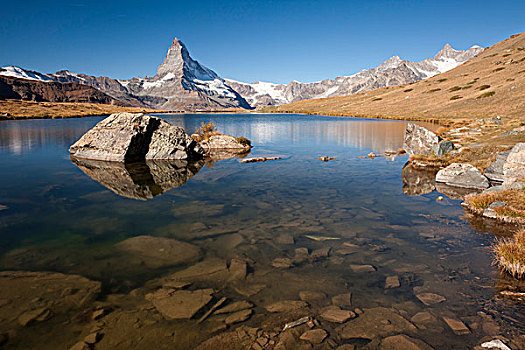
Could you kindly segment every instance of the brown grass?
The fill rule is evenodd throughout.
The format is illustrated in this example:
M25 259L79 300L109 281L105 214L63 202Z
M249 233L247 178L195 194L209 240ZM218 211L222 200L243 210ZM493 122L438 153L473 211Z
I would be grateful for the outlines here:
M506 205L501 207L495 208L494 211L498 219L502 221L520 223L525 223L525 189L518 190L507 190L499 192L484 192L476 194L470 194L465 197L465 203L470 210L479 215L482 215L485 209L487 208L493 203L497 201L502 201L506 203Z
M525 278L525 230L521 230L515 234L513 238L499 240L493 247L493 251L495 255L495 263L503 270L507 272L514 277L520 279Z
M212 136L216 135L220 135L221 133L217 131L217 129L213 121L211 121L207 123L201 122L201 126L196 128L195 132L192 136L197 142L201 142L207 140Z
M122 112L147 113L162 113L163 111L133 107L124 107L112 105L85 103L67 103L45 102L37 102L17 100L0 100L0 119L19 119L42 118L64 118L90 116L108 115L113 113Z

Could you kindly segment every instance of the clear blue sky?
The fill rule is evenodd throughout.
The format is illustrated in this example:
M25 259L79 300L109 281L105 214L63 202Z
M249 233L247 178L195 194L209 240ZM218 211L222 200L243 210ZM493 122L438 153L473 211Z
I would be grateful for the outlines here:
M43 72L53 72L63 69L89 74L123 78L154 75L174 37L180 38L187 46L193 58L212 69L223 77L250 82L260 80L286 83L293 80L308 82L350 74L376 65L393 55L412 60L420 60L433 55L447 42L460 50L476 44L489 46L514 34L525 30L525 1L474 1L466 0L444 1L285 1L198 1L194 0L176 1L90 1L84 0L62 1L0 1L0 66L15 65Z

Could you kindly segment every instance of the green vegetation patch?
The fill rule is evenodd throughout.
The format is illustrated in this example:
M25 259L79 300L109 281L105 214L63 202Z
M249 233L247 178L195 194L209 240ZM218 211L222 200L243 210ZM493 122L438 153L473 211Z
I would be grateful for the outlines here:
M482 85L477 88L481 91L487 89L491 87L490 85L484 84L486 85Z
M383 99L379 97L378 97L374 98L373 97L372 101L378 101Z
M447 78L443 78L436 81L440 83L449 80Z
M507 57L511 55L512 54L505 54L501 57Z
M436 92L442 90L439 88L435 88L437 89L432 89L427 91L427 93L431 93Z
M243 136L241 136L236 138L236 141L245 146L247 146L251 147L251 141L245 137Z
M414 90L411 88L404 90L404 92L409 92Z
M463 89L467 89L472 88L472 85L467 85L463 87L461 88Z
M461 87L457 86L453 86L455 87L450 88L449 91L452 92L456 91L461 90Z
M452 100L457 100L462 98L462 96L456 95L453 96L449 99Z
M495 93L494 91L491 91L484 93L477 97L478 99L483 98L484 98L490 97L496 94Z
M505 69L505 67L501 67L494 69L493 72L497 72Z

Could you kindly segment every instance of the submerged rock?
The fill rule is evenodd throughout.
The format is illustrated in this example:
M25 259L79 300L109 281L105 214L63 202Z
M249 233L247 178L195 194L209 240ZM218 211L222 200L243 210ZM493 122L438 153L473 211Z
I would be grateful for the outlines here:
M108 161L129 162L154 159L170 160L191 159L200 159L204 157L205 152L201 145L187 134L181 127L175 126L159 118L138 113L117 113L111 115L97 124L72 145L69 150L72 156L79 158Z
M181 160L171 161L153 161L129 163L111 162L82 159L71 157L72 162L81 169L84 173L116 194L120 196L133 199L144 200L151 199L172 189L182 186L201 169L204 164L204 160L192 161Z
M439 144L440 138L436 134L429 130L425 128L412 123L408 123L405 131L403 148L409 155L418 154L430 154L433 150Z
M382 350L430 350L434 349L421 340L413 338L403 334L398 334L400 335L390 336L382 340L379 349Z
M358 317L346 323L339 329L341 337L344 339L357 338L372 339L405 332L415 332L416 328L413 324L398 314L392 309L381 307L375 307L377 308L367 309Z
M195 314L212 300L213 289L202 289L200 290L190 291L184 290L180 290L172 292L160 292L154 293L151 297L154 307L167 319L187 319L192 318Z
M269 312L287 312L299 309L308 307L307 303L303 301L291 300L283 300L267 306L264 308Z
M463 335L470 334L470 330L467 327L462 321L455 319L454 319L447 317L443 317L443 319L455 334L459 335Z
M484 189L488 188L490 185L488 180L480 171L470 164L451 163L452 164L441 170L436 175L436 182L441 182L451 186L467 188Z
M304 340L309 342L313 344L319 344L323 342L324 340L328 335L326 331L322 329L313 329L315 330L310 330L303 333L300 337L301 340Z
M148 236L143 235L127 239L117 244L118 248L139 258L148 266L155 268L164 266L177 265L190 262L195 261L200 257L200 249L194 245L168 238Z
M521 179L525 179L525 143L518 143L513 147L508 156L503 166L503 171L504 185L508 186L517 181Z

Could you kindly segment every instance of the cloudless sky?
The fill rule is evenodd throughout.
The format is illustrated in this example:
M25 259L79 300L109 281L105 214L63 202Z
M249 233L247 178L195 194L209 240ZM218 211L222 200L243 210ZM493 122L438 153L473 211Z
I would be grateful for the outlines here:
M313 1L309 0L223 1L195 0L175 1L109 1L84 0L62 1L12 1L0 0L0 66L13 65L42 72L53 72L63 69L94 75L103 75L119 79L154 75L174 37L178 37L186 44L192 57L224 77L247 82L264 81L287 83L293 80L307 82L351 74L374 66L394 55L411 60L421 60L433 55L447 43L458 49L465 49L475 44L485 47L525 30L525 1L446 0L442 1Z

